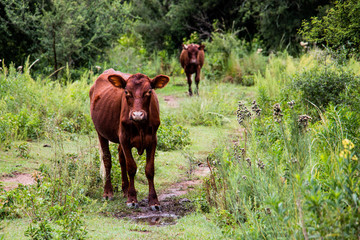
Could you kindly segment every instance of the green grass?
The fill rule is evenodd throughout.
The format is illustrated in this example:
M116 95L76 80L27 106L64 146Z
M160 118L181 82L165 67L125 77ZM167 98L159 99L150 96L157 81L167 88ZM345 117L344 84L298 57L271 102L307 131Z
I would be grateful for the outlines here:
M172 226L155 227L134 223L130 220L120 219L111 216L105 217L95 212L104 206L100 200L102 193L102 186L96 190L97 202L91 207L95 209L85 209L84 213L85 225L88 232L87 238L92 239L217 239L223 238L221 231L202 214L194 213L179 219L177 224ZM163 151L158 151L155 160L155 186L159 195L173 184L193 177L188 174L190 167L194 168L196 164L200 162L205 163L207 155L213 151L215 145L220 141L225 141L227 135L232 134L236 124L234 116L228 115L228 120L221 126L195 126L185 123L181 124L190 131L191 144L185 150ZM30 172L39 168L41 164L51 164L51 159L55 158L57 154L74 154L78 156L85 155L85 162L92 156L87 153L93 151L98 145L96 134L83 135L54 132L50 134L48 140L45 139L29 142L30 158L24 159L16 156L15 147L11 148L8 152L0 152L1 159L6 160L0 162L0 170L3 174L10 173L19 168L19 172ZM222 83L218 84L210 83L205 80L199 97L190 98L186 94L188 85L170 84L165 88L157 90L160 102L162 114L169 114L174 111L180 115L182 109L169 107L164 100L164 96L175 96L180 106L184 101L190 104L205 101L212 95L205 92L211 89L221 89L221 91L235 91L239 92L235 97L253 96L252 88L239 87L235 85ZM24 232L28 227L30 219L26 218L4 220L5 239L24 239ZM138 191L138 200L147 199L148 185L142 164L138 169L135 186ZM125 200L120 192L116 192L114 201L109 202L104 211L112 213L130 210L125 207ZM199 189L187 196L193 200L197 198ZM51 148L43 147L44 143L52 146ZM16 167L19 163L22 167Z
M170 239L225 239L219 228L208 220L206 218L203 214L194 213L179 219L176 225L172 225L159 227L140 224L127 220L110 217L106 217L96 214L89 214L84 217L87 232L88 231L87 239L100 239L104 240L121 239L152 239L156 240L161 239L165 240ZM3 239L8 240L26 239L23 234L29 223L29 219L23 218L25 219L5 220L3 222L5 235Z

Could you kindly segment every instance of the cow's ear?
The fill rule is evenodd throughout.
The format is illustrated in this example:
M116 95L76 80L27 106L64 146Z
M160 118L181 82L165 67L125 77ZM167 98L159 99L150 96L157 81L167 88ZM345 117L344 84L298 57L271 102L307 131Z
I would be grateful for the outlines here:
M182 44L182 48L185 50L189 49L188 48L188 45L184 44Z
M168 76L164 75L159 75L157 76L151 80L151 86L153 89L162 88L166 86L170 79Z
M110 75L108 78L108 79L115 87L124 88L125 88L126 84L126 80L119 75Z
M201 44L198 49L200 50L204 50L205 46L206 45Z

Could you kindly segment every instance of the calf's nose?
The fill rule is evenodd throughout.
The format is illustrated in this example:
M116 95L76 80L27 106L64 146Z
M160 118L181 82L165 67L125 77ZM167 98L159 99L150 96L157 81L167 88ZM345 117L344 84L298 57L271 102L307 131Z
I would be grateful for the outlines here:
M134 113L133 111L131 115L132 119L132 120L137 121L145 120L144 119L145 115L143 111L134 111Z

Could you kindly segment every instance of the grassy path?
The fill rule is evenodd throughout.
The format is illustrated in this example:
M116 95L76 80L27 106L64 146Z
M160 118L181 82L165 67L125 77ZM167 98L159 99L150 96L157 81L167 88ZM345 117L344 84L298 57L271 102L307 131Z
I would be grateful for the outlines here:
M152 226L130 220L131 216L139 212L131 213L124 205L125 200L117 194L115 200L110 202L96 201L84 214L85 225L88 232L87 239L224 239L220 229L207 219L205 215L196 211L176 220L176 225ZM229 135L236 134L237 123L235 117L229 116L228 122L220 127L183 125L190 130L191 145L185 150L178 150L166 152L159 151L155 161L156 169L155 183L157 191L160 196L165 196L174 185L187 181L198 181L203 176L197 176L193 171L200 165L205 163L208 155L219 142L227 141ZM1 158L5 155L5 161L0 161L0 169L2 173L10 173L17 169L16 171L30 173L42 163L46 163L51 155L54 148L44 148L45 141L30 143L31 157L28 161L18 157L14 151L0 153ZM202 96L190 98L186 96L186 86L182 86L176 82L158 93L161 110L168 113L182 107L182 103L192 101L202 101ZM24 239L24 232L28 226L30 220L26 218L3 221L5 239ZM64 151L71 153L85 152L89 149L97 146L97 141L95 136L76 137L71 141L64 142ZM143 169L138 168L136 187L138 191L139 202L147 197L148 186ZM200 195L201 190L199 185L191 186L181 185L182 190L187 193L181 196L173 198L172 203L177 203L182 197L195 201ZM253 95L253 89L236 86L227 84L227 87L239 92L239 96L235 96L239 100L244 97L248 98ZM215 86L205 84L204 88L208 91ZM119 217L123 212L127 213L126 218Z

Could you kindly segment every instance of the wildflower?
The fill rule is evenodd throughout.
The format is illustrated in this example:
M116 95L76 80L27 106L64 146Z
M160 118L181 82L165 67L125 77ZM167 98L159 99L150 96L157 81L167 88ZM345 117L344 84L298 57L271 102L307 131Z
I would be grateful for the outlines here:
M299 161L295 158L292 158L291 161L291 162L295 164Z
M283 116L280 106L280 104L278 103L274 105L273 108L274 112L273 115L275 122L276 122L280 123L282 120L282 116Z
M101 70L101 67L97 65L97 66L94 67L99 71Z
M301 41L300 43L301 47L306 48L307 48L308 44L308 42L305 42Z
M295 101L293 100L289 101L291 102L287 102L287 103L292 110L295 104Z
M251 103L253 104L252 108L252 112L253 110L257 116L260 116L262 109L260 109L255 100Z
M310 116L306 115L300 115L298 119L298 123L300 128L306 129L308 125L308 121L312 119Z
M259 54L264 50L262 48L258 48L256 53Z
M20 72L21 72L23 68L23 66L20 66L16 69Z
M246 180L247 178L244 174L242 177L243 180Z
M339 156L342 158L348 158L349 157L351 153L348 149L344 149L344 150L340 152Z
M342 142L343 145L345 149L349 149L350 150L354 148L354 144L349 140L348 139L344 139Z
M258 160L257 164L258 168L263 169L264 169L265 165L261 160Z
M357 156L355 154L351 159L351 160L356 161L358 160Z

